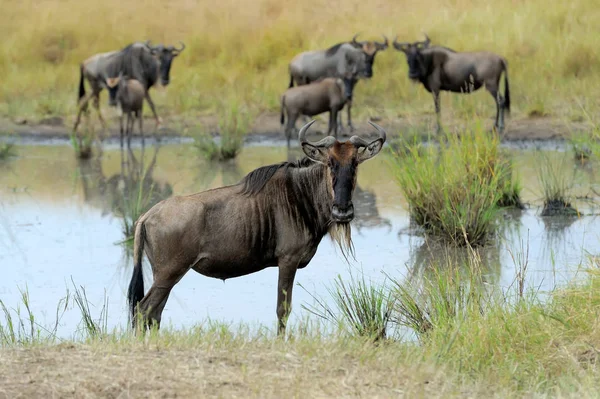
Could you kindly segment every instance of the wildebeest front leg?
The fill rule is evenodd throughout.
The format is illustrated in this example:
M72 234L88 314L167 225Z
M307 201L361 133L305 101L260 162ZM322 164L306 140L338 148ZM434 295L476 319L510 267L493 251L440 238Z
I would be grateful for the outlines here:
M142 112L141 110L137 112L136 111L136 116L138 119L139 129L142 140L142 149L144 146L145 142L144 138L143 125L143 121Z
M130 147L131 141L131 137L133 134L134 118L134 114L133 112L129 112L127 118L127 128L126 132L127 138L127 145L129 149Z
M331 132L334 131L334 137L337 138L338 136L338 117L337 119L338 114L337 110L333 109L331 109L329 114L329 118L328 135L331 135Z
M440 95L439 91L433 91L432 93L434 101L436 115L437 127L437 131L436 129L437 134L441 133L442 129L441 124L441 118L440 99Z
M121 112L120 119L120 143L121 149L123 148L124 144L124 118L125 116L123 112Z
M287 320L291 311L292 293L293 285L297 268L297 265L289 262L281 262L279 266L278 291L277 300L278 333L278 336L284 334L286 328Z
M150 96L148 91L146 91L145 95L145 99L146 99L150 107L154 117L156 121L156 125L157 127L160 126L161 122L161 121L156 112L154 104Z

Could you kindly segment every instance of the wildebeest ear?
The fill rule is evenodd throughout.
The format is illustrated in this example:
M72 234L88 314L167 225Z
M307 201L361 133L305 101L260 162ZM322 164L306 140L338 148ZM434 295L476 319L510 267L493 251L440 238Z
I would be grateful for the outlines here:
M358 160L359 163L363 162L373 157L379 153L383 145L383 139L380 138L375 140L370 143L361 151L359 149Z
M312 160L323 164L327 164L328 156L328 150L325 148L315 146L309 143L305 142L306 143L302 143L302 149L306 156Z

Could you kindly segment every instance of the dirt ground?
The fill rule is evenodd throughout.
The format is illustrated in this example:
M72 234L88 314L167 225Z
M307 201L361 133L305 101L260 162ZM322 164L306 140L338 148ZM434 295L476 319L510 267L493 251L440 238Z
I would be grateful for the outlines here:
M588 127L583 122L569 122L569 124L551 117L508 118L506 130L503 136L504 141L535 140L553 140L569 138L573 132L585 131ZM68 139L72 130L72 122L58 117L42 119L38 121L0 119L0 134L15 134L24 139L34 140L39 139ZM217 128L217 119L213 116L201 116L196 118L164 117L163 122L158 132L163 137L179 137L201 129L216 132ZM372 120L387 129L389 138L403 134L409 134L416 131L423 136L433 132L435 118L433 114L407 118L399 118L392 120ZM264 113L256 119L247 137L247 141L283 138L283 130L279 122L279 113ZM324 135L327 124L325 117L321 115L308 136L314 136ZM356 133L369 135L373 130L366 121L360 121L355 117L354 122ZM119 137L118 120L114 118L110 119L105 114L109 127L108 137ZM147 118L144 122L146 135L151 135L157 133L153 119ZM444 127L451 130L464 127L464 122L450 121L444 120ZM485 120L485 128L492 129L493 119ZM93 112L90 116L99 128L96 117ZM303 121L299 120L296 125L300 127ZM347 136L349 132L345 131L342 137ZM137 136L137 127L134 134ZM344 114L344 127L346 122Z
M433 368L405 364L396 357L386 356L381 360L344 353L323 354L302 352L298 347L255 348L251 343L247 348L192 348L185 350L169 348L111 348L110 344L99 348L85 345L61 344L57 346L0 350L0 398L189 398L221 397L226 398L332 398L355 397L383 398L407 396L414 397L450 397L452 393L441 377L435 375Z

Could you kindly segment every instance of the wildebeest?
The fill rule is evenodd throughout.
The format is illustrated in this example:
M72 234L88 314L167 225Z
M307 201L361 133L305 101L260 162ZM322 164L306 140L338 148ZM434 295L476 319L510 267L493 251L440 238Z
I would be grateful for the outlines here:
M342 78L326 78L313 82L309 84L290 88L281 96L281 109L280 124L284 124L286 114L288 118L285 133L289 147L292 130L295 130L295 125L297 120L300 115L310 116L311 117L329 111L328 135L334 130L334 136L338 138L338 130L337 117L338 113L352 96L353 82L353 75L349 73L348 77Z
M291 305L293 284L297 269L305 268L312 259L322 238L328 233L337 242L344 254L353 253L350 224L354 216L352 198L359 164L373 157L379 153L386 139L386 133L382 128L371 122L379 134L378 138L369 142L356 135L342 143L330 135L314 144L306 140L305 135L314 120L300 128L299 141L306 157L296 162L287 162L261 167L249 173L238 184L205 191L193 195L172 197L157 204L137 220L134 237L134 268L128 291L128 298L132 319L132 327L136 329L139 314L147 327L150 322L160 326L161 315L173 286L191 269L203 275L224 280L257 272L265 268L277 266L279 270L277 297L278 334L283 333ZM145 251L153 270L153 285L145 295L142 270L142 258Z
M497 108L495 126L501 134L504 129L504 111L510 112L510 94L506 59L494 53L485 51L473 52L457 52L449 48L438 46L430 46L430 38L426 35L425 42L405 43L398 43L396 38L393 43L395 49L405 53L409 69L409 78L416 81L420 81L433 96L436 112L438 133L441 128L439 91L447 91L459 93L470 93L484 86L494 98ZM500 94L499 85L503 71L505 76L504 83L505 98Z
M144 142L143 123L143 104L145 96L145 89L142 83L135 79L130 78L121 74L116 78L108 78L106 84L111 98L114 97L121 111L120 120L120 143L123 148L123 139L124 133L127 137L127 145L130 146L131 138L133 131L134 120L138 119L139 131L142 138L142 143ZM124 121L127 117L125 129L124 126Z
M146 89L146 97L158 125L160 121L148 91L160 78L162 85L168 85L170 81L170 72L173 58L180 54L186 46L182 43L180 48L175 48L171 46L166 47L162 45L152 46L148 40L146 43L138 42L133 43L120 50L97 54L86 59L80 66L80 76L78 96L78 112L73 130L76 132L79 124L82 112L86 111L89 100L93 98L93 104L97 111L102 124L105 129L106 124L101 114L99 106L99 95L104 87L107 78L115 78L121 73L136 79L143 83ZM91 92L86 95L85 80L90 84ZM116 105L115 99L109 96L109 105Z
M307 51L299 54L293 58L289 65L290 80L289 84L289 88L294 87L294 82L298 85L304 85L326 77L343 77L349 66L357 65L359 74L358 72L357 78L371 78L373 75L373 65L375 57L378 51L385 50L388 46L388 39L383 35L385 41L381 43L374 41L356 41L357 33L350 42L345 42L339 43L325 50ZM351 119L351 100L347 103L348 115L348 127L353 130ZM357 79L353 82L356 83Z

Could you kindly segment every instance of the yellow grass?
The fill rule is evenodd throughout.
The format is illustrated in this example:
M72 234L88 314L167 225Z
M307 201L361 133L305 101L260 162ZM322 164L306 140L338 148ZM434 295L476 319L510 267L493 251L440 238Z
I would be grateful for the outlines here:
M508 58L514 113L523 116L533 112L573 120L580 118L581 109L573 104L576 97L592 114L600 110L600 9L596 0L557 1L550 3L544 0L469 0L425 1L388 0L306 1L274 0L168 1L8 0L3 2L0 17L0 76L0 115L12 117L73 116L76 105L79 63L92 54L121 48L133 41L151 39L155 42L175 43L182 39L188 47L175 62L172 71L172 82L167 91L153 90L153 95L162 115L212 113L225 92L230 92L259 111L278 111L279 96L288 86L287 64L294 55L305 50L323 48L350 39L355 32L362 32L362 39L377 39L381 33L407 41L422 40L422 32L427 32L434 43L460 50L488 49ZM376 57L373 80L357 85L355 107L357 118L373 115L389 118L434 112L431 97L422 87L409 82L404 55L390 48ZM464 118L474 113L489 118L496 112L492 99L483 90L472 96L443 94L442 113ZM102 97L102 107L106 109L106 93Z

